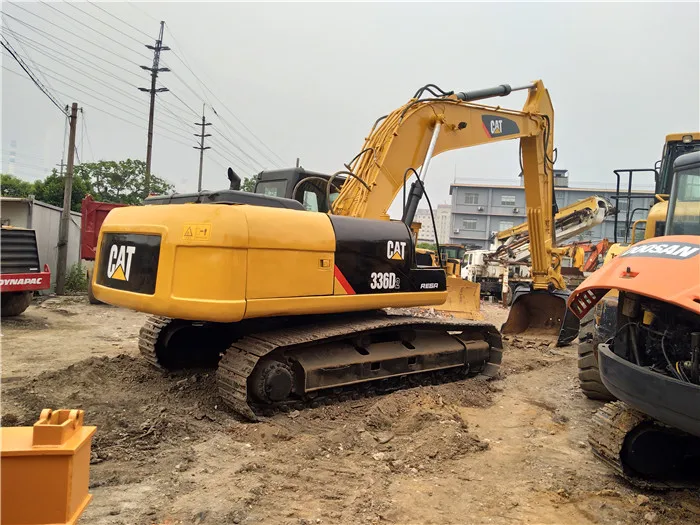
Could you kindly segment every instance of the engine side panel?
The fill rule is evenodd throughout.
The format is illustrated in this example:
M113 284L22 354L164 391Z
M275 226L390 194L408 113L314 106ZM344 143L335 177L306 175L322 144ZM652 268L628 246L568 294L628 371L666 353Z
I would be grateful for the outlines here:
M413 251L408 230L402 223L333 217L320 213L243 205L182 204L120 208L110 212L101 229L93 289L97 300L165 317L216 322L236 322L245 318L342 312L392 307L435 305L444 303L447 295L444 270L413 268ZM151 242L158 237L160 241L159 249Z
M368 220L339 216L330 216L336 238L336 261L337 271L347 282L341 283L340 289L336 288L336 293L375 294L394 292L446 291L446 279L445 272L438 268L416 268L413 261L414 249L409 229L404 223L397 221Z
M700 313L700 280L698 276L700 265L700 236L667 236L639 242L627 249L584 280L569 298L568 305L577 317L582 318L609 290L620 290L639 294L664 301L694 312Z

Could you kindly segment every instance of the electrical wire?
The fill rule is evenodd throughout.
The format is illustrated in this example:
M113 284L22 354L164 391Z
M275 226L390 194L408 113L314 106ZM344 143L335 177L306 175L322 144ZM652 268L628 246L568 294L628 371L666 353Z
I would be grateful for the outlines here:
M40 43L35 40L29 38L6 27L6 32L10 34L19 42L24 42L28 47L53 60L64 65L68 63L65 59L57 57L51 53L57 53L60 56L99 71L106 75L131 87L136 87L134 84L98 65L93 62L92 63L77 59L83 57L72 56ZM51 50L50 54L47 50Z
M81 117L81 131L80 146L80 150L81 156L83 155L84 151L85 129L85 123L82 106L80 109Z
M285 161L243 123L243 121L219 99L207 85L197 76L189 65L188 63L177 54L173 53L174 57L181 61L190 72L203 89L207 91L216 101L224 107L235 120L237 120L242 127L265 148L283 164ZM173 32L171 27L166 22L166 26L174 42L181 48L177 39ZM209 105L212 110L223 122L223 118L216 111L209 100ZM252 147L265 157L265 155L251 144ZM277 164L268 157L267 160L275 164Z
M234 142L230 138L223 134L221 134L220 137L230 144L243 155L249 159L253 164L251 165L255 166L255 165L259 166L263 165L256 159L255 159L241 148Z
M39 2L45 5L73 22L74 22L115 43L137 55L143 60L149 60L145 56L122 42L111 37L78 19L67 14L61 10L53 6L49 3L43 0L39 0ZM66 4L79 11L85 14L87 13L73 4L72 2L66 2ZM110 26L101 20L89 14L88 15L102 23L102 24ZM138 44L145 45L137 40L136 40ZM7 2L13 5L17 5L11 2Z
M17 39L17 43L27 58L35 69L39 69L37 65L27 50L24 46L24 44L21 40ZM49 89L53 89L49 81L44 77L43 73L40 69L38 72L42 77L46 85Z
M90 74L63 61L58 60L56 61L65 67L82 75L92 80L97 83L102 85L113 91L117 92L132 100L139 102L144 101L134 93L132 94L114 86ZM69 77L45 65L36 63L36 65L54 74L69 80L75 80L71 77ZM56 78L51 76L49 74L49 78ZM135 88L135 86L130 84L130 86Z
M7 13L3 12L3 17L7 17L20 24L28 28L43 37L49 39L58 44L61 48L65 49L71 53L81 52L105 62L141 79L142 76L130 70L107 59L69 42L64 39L60 38L21 20ZM24 39L31 40L27 36L22 35ZM137 66L136 62L128 61ZM67 44L65 45L60 45L60 43Z
M13 50L11 44L2 35L2 37L5 42L0 42L1 45L20 66L34 83L49 99L65 116L65 111L57 100L38 80L32 73L30 69L25 65Z
M138 65L135 61L130 59L91 40L80 36L74 31L72 31L41 16L30 10L23 7L19 4L10 2L5 2L42 20L51 26L59 28L70 35L95 46L106 52L110 53L126 61ZM45 4L50 8L73 20L70 16L63 13L49 4ZM6 13L2 14L16 20L20 20L15 17ZM140 54L135 52L143 60L149 60L149 59ZM99 31L93 29L89 26L85 26L96 32L101 35ZM133 49L127 47L127 49L133 51ZM122 45L119 41L114 41ZM110 40L114 40L108 37L106 37Z
M98 9L104 13L133 29L150 40L151 39L155 40L153 37L144 32L103 8L99 6L99 4L93 1L87 0L87 3ZM135 41L140 44L144 44L141 41L116 28L117 27L109 26L123 35ZM103 24L108 25L104 21L100 20ZM93 16L93 18L97 18Z
M95 157L93 148L91 142L90 138L90 134L87 131L86 113L82 109L82 118L83 124L85 127L85 134L88 144L88 146L92 160L95 161L96 157Z
M86 91L75 86L74 79L71 78L45 66L41 66L45 69L57 75L46 75L60 83L68 86L77 91L86 95L91 96L100 101L109 104L111 102L119 106L112 106L118 109L122 109L126 108L136 112L140 112L142 108L135 107L124 103L102 93L100 97L93 92ZM113 87L106 83L88 74L74 68L71 68L100 84L123 94L127 97L138 102L138 98L118 89ZM156 117L156 120L167 129L176 134L180 131L173 128L167 123ZM140 118L140 115L132 113L131 114ZM67 79L62 80L61 78Z
M663 333L660 344L663 355L666 361L673 376L677 379L682 381L683 380L681 376L675 372L674 368L665 350L664 342L668 329L666 329Z
M147 108L146 101L121 89L113 87L109 84L102 81L100 79L65 64L64 65L89 78L95 82L104 86L120 94L126 98L139 104L143 104L143 107L136 107L125 103L107 95L101 93L102 101L106 99L116 104L120 104L124 107L136 112L139 112ZM49 68L41 66L59 77L49 75L49 78L53 78L59 82L87 95L92 96L100 100L100 96L91 93L74 86L73 78L69 77ZM172 124L163 121L161 116L156 116L154 120L170 127ZM163 115L169 118L177 118L167 115ZM68 80L68 82L61 80L61 78Z
M139 7L137 7L137 3L135 3L129 0L127 0L127 2L126 3L143 14L144 14L152 20L156 22L159 22L156 18L151 15L144 10Z
M126 119L119 115L110 112L98 105L83 100L80 105L85 105L112 117L137 127L142 130L146 129L144 122L136 123ZM165 132L166 131L160 130L157 135L178 143L188 147L191 145L181 140L175 133L175 136L170 135ZM113 108L122 113L139 119L143 116L126 111L124 111L122 107L118 107L100 100L99 102L105 103L108 107ZM59 94L68 97L72 96L58 91ZM165 130L171 133L173 131Z

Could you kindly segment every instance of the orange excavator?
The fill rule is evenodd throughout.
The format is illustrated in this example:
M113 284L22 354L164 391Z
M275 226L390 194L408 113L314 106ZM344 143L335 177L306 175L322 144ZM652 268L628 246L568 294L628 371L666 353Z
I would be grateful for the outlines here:
M568 245L569 252L569 256L572 260L572 267L577 269L582 272L589 273L594 271L601 264L604 257L611 244L608 239L603 239L594 244L592 241L582 242L575 242Z

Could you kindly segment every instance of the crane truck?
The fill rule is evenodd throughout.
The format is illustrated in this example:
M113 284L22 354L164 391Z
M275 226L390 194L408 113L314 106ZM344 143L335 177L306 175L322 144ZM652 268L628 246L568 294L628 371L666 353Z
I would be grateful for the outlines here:
M442 266L418 266L411 228L432 158L445 151L513 139L520 139L532 253L532 284L517 300L503 329L507 334L535 330L570 342L578 333L578 324L562 329L568 292L553 260L562 256L553 237L553 106L541 80L519 87L501 86L468 92L446 92L432 84L421 87L407 103L376 120L360 152L340 171L330 175L292 169L263 172L257 177L255 193L226 190L146 199L146 206L112 209L100 229L92 287L100 301L152 314L140 332L139 348L152 364L166 369L205 365L216 367L220 396L231 409L251 419L280 410L306 407L427 382L450 381L478 374L495 375L501 360L501 336L494 325L475 321L388 315L383 308L440 305L448 299L448 278ZM506 95L518 89L529 93L522 111L483 105L476 101ZM405 195L402 220L390 220L387 210L403 189ZM229 171L234 188L241 178Z

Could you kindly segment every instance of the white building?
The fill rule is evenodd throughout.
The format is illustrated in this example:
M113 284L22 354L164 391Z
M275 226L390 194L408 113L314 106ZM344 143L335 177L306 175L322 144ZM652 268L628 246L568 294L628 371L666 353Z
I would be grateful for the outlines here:
M441 243L447 243L450 237L451 217L451 205L447 204L440 204L434 212L435 227L437 228L437 240ZM435 243L436 239L435 231L433 227L433 221L431 216L430 209L417 209L414 221L422 224L418 236L418 240L422 242Z

